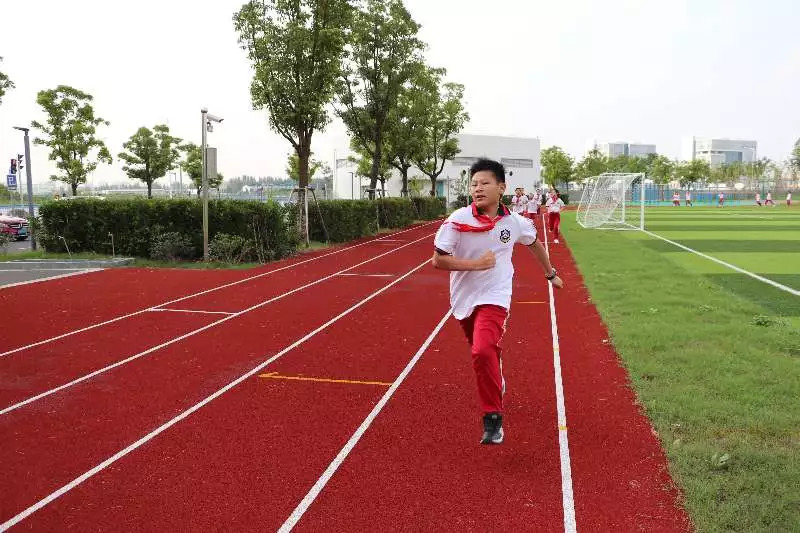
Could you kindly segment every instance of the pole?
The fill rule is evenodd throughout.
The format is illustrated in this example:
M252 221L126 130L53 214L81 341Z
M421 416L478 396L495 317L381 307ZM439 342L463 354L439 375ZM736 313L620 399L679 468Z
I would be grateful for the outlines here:
M646 196L645 189L645 179L646 175L641 173L640 192L640 229L644 231L644 219L645 211L644 209Z
M201 109L202 127L202 139L201 143L202 155L202 183L201 181L203 200L202 199L203 207L203 253L204 261L209 261L208 228L208 194L207 171L206 151L207 137L207 121L206 117L208 110L204 108Z
M303 188L304 204L305 228L305 233L306 247L310 246L309 224L310 220L308 209L308 195L309 187L307 186Z
M30 149L29 131L26 127L24 131L24 146L26 165L26 179L27 183L28 205L29 216L32 221L34 216L33 194L32 175ZM35 236L32 229L32 224L29 225L31 248L34 252L37 248Z

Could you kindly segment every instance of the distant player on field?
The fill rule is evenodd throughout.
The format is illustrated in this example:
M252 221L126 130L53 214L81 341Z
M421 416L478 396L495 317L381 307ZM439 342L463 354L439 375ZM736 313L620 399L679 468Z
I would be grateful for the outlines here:
M787 208L791 206L791 202L792 194L791 191L787 192L786 201Z
M554 286L561 289L563 283L552 266L543 245L536 240L536 230L532 221L508 210L501 201L505 188L505 170L501 163L487 159L478 159L469 170L471 195L474 200L471 206L461 208L452 213L439 229L435 237L432 264L436 268L450 271L450 299L453 315L459 322L470 346L483 419L483 432L480 444L501 444L504 439L503 423L505 383L502 370L500 342L504 332L511 301L513 273L512 255L516 242L528 246Z
M756 193L755 198L755 202L759 207L762 206L760 193Z
M534 220L538 214L539 206L536 200L536 195L533 193L528 193L528 202L526 208L527 212L525 216L530 219Z
M766 197L764 205L770 205L774 207L774 202L772 198L772 194L771 191L768 191L766 195Z
M685 194L685 205L688 206L693 206L691 195L690 191L688 189Z
M674 207L679 207L680 205L680 197L678 192L675 192L672 196L672 202Z
M724 207L724 200L725 196L723 192L720 192L718 195L718 207Z

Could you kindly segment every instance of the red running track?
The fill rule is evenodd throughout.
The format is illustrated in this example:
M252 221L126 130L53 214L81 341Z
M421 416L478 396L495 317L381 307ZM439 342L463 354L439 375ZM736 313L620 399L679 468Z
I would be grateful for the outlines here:
M28 516L18 527L31 529L122 530L226 529L264 531L279 528L423 343L447 310L447 276L425 266L307 340L258 373L274 375L250 378ZM480 429L469 354L457 324L451 318L298 523L298 530L564 530L548 303L547 287L527 251L518 249L514 304L505 343L505 371L508 382L507 442L498 448L477 445ZM0 521L8 519L341 312L398 278L338 277L227 322L231 327L212 329L0 418L3 435L12 436L0 455L8 474L0 490ZM690 527L665 468L665 459L646 419L639 412L616 354L601 341L608 337L564 245L551 251L569 286L556 296L578 531L681 531ZM430 256L430 242L423 242L370 264L367 273L404 274ZM351 381L343 382L290 380L285 377Z

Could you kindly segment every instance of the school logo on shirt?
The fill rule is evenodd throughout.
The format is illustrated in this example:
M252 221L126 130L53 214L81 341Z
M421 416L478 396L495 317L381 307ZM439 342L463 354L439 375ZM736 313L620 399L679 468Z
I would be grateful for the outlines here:
M507 243L510 241L511 233L509 229L502 229L500 233L500 239L502 243Z

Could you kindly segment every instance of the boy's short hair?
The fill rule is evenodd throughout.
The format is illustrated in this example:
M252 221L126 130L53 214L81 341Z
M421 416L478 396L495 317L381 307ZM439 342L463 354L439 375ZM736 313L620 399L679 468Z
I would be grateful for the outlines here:
M471 165L469 172L470 179L478 172L485 171L491 171L499 183L505 183L505 170L503 165L496 161L486 158L480 158Z

